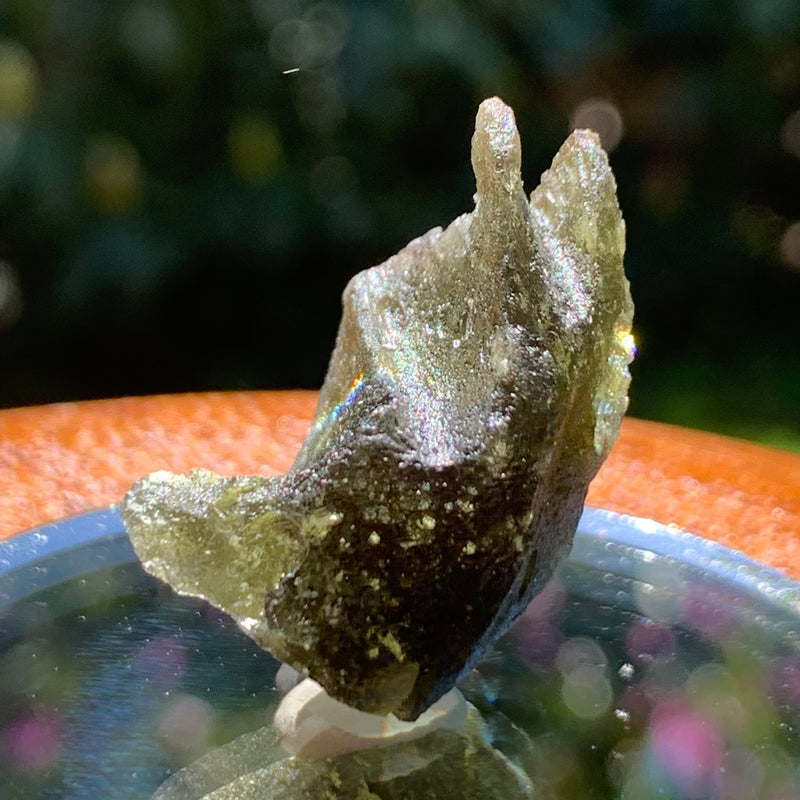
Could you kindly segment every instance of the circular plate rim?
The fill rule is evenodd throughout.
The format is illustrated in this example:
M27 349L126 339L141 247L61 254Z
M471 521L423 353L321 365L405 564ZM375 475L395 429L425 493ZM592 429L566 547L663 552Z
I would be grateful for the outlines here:
M697 574L710 575L740 592L770 606L778 607L800 618L800 584L774 568L761 563L742 553L679 528L652 520L587 506L581 517L568 563L596 568L603 549L609 554L606 568L613 567L619 557L672 567L684 567ZM6 607L36 592L62 581L100 568L137 561L116 506L112 505L45 524L0 542L0 608Z

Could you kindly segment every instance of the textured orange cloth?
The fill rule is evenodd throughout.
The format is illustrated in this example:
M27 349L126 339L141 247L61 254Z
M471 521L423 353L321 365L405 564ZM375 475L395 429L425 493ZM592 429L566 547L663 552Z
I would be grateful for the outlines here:
M289 468L306 433L316 402L316 392L244 392L160 396L62 404L0 411L0 539L42 523L119 501L132 481L156 469L183 471L200 466L222 473L280 473ZM589 504L676 525L743 551L800 579L800 456L709 434L626 418L619 441L590 489Z

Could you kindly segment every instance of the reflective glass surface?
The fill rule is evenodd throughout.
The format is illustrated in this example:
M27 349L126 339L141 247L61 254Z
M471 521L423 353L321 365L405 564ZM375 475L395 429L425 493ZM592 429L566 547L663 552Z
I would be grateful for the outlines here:
M542 798L783 798L800 796L800 586L771 570L716 544L652 522L588 508L582 518L571 556L548 587L460 686L486 720L486 738L531 776ZM213 748L267 723L279 698L273 682L279 664L249 641L227 618L203 602L178 596L141 571L115 511L105 510L52 524L0 544L0 783L3 798L147 798L168 775Z

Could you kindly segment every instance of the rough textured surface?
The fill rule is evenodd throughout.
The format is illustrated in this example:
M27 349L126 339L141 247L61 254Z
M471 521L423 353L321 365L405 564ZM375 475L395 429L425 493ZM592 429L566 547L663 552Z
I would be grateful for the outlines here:
M521 800L534 797L531 783L498 752L485 743L479 733L479 719L473 708L467 725L459 732L439 730L414 741L336 757L311 761L290 757L281 752L270 727L243 736L203 757L167 780L154 795L153 800L305 800L309 798L347 798L351 800L428 800L432 798L458 797L473 800Z
M0 540L64 517L117 502L136 478L161 467L183 472L201 464L220 473L280 473L289 468L309 429L318 393L263 391L146 396L0 410ZM713 539L800 579L800 455L708 433L625 417L616 445L590 486L586 501L594 506L670 524Z
M232 614L247 633L274 654L317 680L332 696L362 710L413 719L452 686L524 608L568 550L589 484L615 439L626 402L632 306L622 268L624 228L615 195L615 182L596 136L583 130L572 133L528 202L520 178L520 145L511 110L495 98L480 105L473 142L473 164L477 180L476 210L420 238L384 264L355 277L345 293L343 322L311 431L291 471L278 478L157 473L132 487L121 509L135 547L146 568L181 592L203 596Z

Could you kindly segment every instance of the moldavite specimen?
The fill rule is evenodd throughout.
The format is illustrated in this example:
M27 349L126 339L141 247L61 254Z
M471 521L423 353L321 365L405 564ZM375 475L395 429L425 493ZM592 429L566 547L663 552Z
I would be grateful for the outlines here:
M588 486L616 438L625 406L632 352L632 305L623 271L624 227L607 158L593 132L574 131L528 201L520 178L520 143L512 110L495 97L480 104L471 150L477 187L475 211L418 238L384 264L357 275L345 290L343 319L311 431L291 471L280 477L156 473L135 484L124 500L122 514L135 549L146 569L183 593L200 596L228 612L257 643L321 684L331 696L364 711L414 719L447 691L518 616L569 550Z

